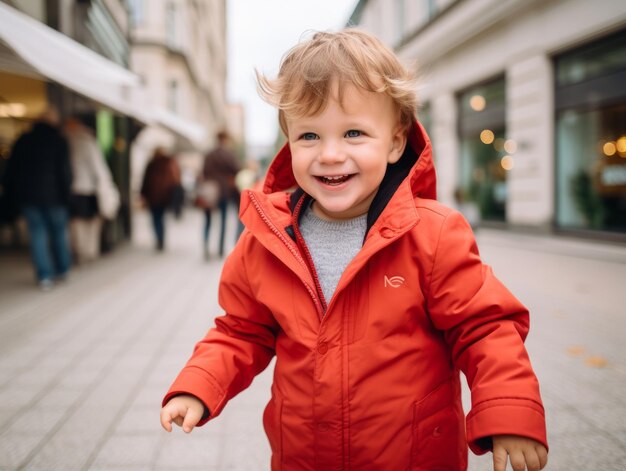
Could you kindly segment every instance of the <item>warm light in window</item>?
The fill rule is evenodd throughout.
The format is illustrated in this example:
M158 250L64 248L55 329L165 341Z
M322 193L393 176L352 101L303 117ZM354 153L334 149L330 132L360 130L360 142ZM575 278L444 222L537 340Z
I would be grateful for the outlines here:
M0 117L6 118L11 117L21 117L25 116L26 112L26 108L25 104L21 103L7 103L5 104L0 104Z
M515 153L517 149L517 142L511 139L509 139L505 141L504 146L504 150L509 154L513 154Z
M484 130L480 132L480 140L485 144L491 144L494 140L494 134L491 130L487 129Z
M626 136L621 136L616 142L616 148L619 153L626 153Z
M506 155L502 157L501 162L500 162L503 169L509 171L507 170L511 170L514 166L514 162L513 157L509 155Z
M615 143L611 142L606 142L603 146L603 151L606 156L613 156L616 152L617 151Z
M469 103L471 108L475 111L481 111L485 109L486 105L486 101L484 97L480 95L475 95L470 98L470 99Z

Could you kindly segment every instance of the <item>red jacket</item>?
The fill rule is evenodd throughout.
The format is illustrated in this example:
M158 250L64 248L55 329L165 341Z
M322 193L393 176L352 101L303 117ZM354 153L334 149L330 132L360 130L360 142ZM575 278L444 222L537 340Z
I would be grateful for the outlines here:
M194 354L173 384L163 403L176 394L187 393L199 397L210 410L211 419L219 415L228 400L245 388L276 354L272 398L264 413L264 426L272 447L272 470L453 470L467 469L467 443L476 454L487 451L493 434L518 434L546 443L544 412L536 379L523 343L529 327L528 311L494 276L490 268L481 263L471 229L459 213L435 202L435 175L429 141L419 124L412 129L406 152L397 164L390 166L369 214L370 228L360 252L348 265L325 312L315 278L302 248L303 241L292 235L302 198L283 191L295 185L288 145L278 154L268 173L263 193L245 192L240 213L247 229L225 264L219 290L219 301L226 314L216 319L216 325L196 347ZM472 391L472 408L465 422L460 395L459 369L464 372Z

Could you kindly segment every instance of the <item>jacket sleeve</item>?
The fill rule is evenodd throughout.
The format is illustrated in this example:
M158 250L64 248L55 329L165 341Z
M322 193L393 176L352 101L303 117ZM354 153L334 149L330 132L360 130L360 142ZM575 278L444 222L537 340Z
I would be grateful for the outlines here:
M210 412L210 416L203 419L198 425L202 425L220 414L227 401L249 386L255 376L265 369L275 354L275 340L279 327L272 314L267 308L256 301L247 279L244 252L247 238L252 237L245 233L225 263L219 289L219 302L227 314L215 319L215 325L200 342L196 344L193 354L172 385L164 399L163 405L174 396L182 394L190 394L199 398Z
M511 434L528 437L547 445L544 411L540 396L538 382L531 366L524 342L529 329L529 312L507 289L481 261L471 228L458 212L452 211L443 222L435 254L428 293L429 312L435 327L443 331L445 339L450 347L454 364L464 372L471 390L472 406L467 418L467 433L470 450L479 455L491 449L491 436L498 434Z

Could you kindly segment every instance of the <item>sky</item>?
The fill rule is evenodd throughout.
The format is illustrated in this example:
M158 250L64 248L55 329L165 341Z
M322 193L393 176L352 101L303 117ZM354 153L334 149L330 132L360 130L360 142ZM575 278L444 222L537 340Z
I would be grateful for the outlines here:
M277 113L275 109L261 100L257 93L254 72L255 68L271 78L276 76L282 56L288 49L297 44L303 33L313 30L339 30L346 24L359 0L228 0L228 66L227 91L229 103L243 103L245 110L246 144L254 146L271 145L275 140L278 130Z

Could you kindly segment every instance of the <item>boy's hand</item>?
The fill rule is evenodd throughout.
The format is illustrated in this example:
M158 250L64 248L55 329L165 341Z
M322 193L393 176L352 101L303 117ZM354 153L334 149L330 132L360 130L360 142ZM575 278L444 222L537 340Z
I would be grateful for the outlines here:
M201 419L204 411L204 405L200 400L193 396L187 395L181 395L173 398L162 408L160 416L161 425L168 432L172 432L172 421L182 428L185 433L190 433L195 426Z
M493 453L494 471L505 471L508 457L513 471L538 471L544 468L547 463L547 449L540 443L532 439L513 435L497 435L493 437Z

